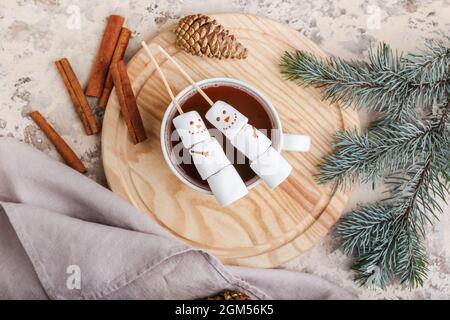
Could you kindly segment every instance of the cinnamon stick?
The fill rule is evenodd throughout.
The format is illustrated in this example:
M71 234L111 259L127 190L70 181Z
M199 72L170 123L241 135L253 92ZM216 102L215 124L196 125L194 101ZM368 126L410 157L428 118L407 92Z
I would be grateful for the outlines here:
M134 144L139 143L147 139L146 134L136 101L136 100L127 71L126 66L123 60L122 60L117 63L111 65L111 72L122 114L128 129L129 133Z
M68 165L83 174L88 171L79 158L66 142L62 138L38 111L34 111L30 113L30 115L34 122L38 125L48 138L54 145L56 149L66 163Z
M112 59L111 64L117 63L119 61L123 59L126 50L128 45L131 34L130 30L126 28L122 28ZM108 101L114 85L110 69L108 71L104 86L101 96L98 103L99 107L100 107L105 109Z
M79 115L83 125L85 131L87 135L91 135L96 133L99 131L95 117L85 95L77 78L67 58L64 58L55 62L57 68L65 85L77 112Z
M111 15L108 19L107 25L104 31L103 37L96 57L86 89L86 96L100 97L102 93L107 75L111 62L124 22L124 17L117 15Z

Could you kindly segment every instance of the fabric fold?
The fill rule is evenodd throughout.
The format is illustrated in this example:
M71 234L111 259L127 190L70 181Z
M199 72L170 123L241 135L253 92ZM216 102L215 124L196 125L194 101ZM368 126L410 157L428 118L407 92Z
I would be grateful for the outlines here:
M346 292L314 276L280 270L258 270L236 267L225 267L217 259L206 252L190 247L176 239L155 222L116 195L82 175L27 145L8 138L1 138L0 143L0 298L34 299L197 299L215 294L225 289L238 290L246 293L255 299L297 299L350 298ZM73 278L78 276L78 285L73 286Z

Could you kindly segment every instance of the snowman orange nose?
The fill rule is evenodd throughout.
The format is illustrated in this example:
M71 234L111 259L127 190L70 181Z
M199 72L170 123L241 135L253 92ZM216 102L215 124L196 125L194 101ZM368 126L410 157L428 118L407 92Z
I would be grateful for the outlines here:
M197 128L201 128L203 126L201 124L197 124L196 126Z
M228 117L227 117L223 120L228 123L230 119L229 115Z

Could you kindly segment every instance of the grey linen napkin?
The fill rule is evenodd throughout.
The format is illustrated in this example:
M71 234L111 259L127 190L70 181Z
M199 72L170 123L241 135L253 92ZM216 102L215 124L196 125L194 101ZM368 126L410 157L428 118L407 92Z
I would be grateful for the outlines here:
M27 145L8 138L0 138L0 298L5 299L194 299L213 295L225 289L242 291L255 299L338 299L352 298L347 292L315 276L283 270L268 270L237 267L226 267L208 253L188 246L180 242L144 214L108 190L66 166L49 158L44 154Z

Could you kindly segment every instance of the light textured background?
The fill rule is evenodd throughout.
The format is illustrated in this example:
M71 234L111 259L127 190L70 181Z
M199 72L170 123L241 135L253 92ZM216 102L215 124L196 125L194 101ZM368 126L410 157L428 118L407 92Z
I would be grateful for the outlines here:
M118 0L103 1L97 0L1 0L0 8L0 136L12 136L29 143L58 159L54 149L26 116L29 111L35 109L40 110L75 149L89 169L89 176L105 185L98 137L88 137L83 134L82 128L52 62L63 56L69 57L81 81L85 83L97 49L107 16L112 13L118 13L127 17L127 26L134 31L134 37L127 53L128 57L135 52L140 41L154 35L163 25L172 23L183 15L201 12L245 12L265 16L289 25L296 29L321 46L326 52L346 58L365 58L370 46L378 41L386 41L402 52L423 47L423 40L430 37L442 39L450 30L450 2L446 0L439 1L393 0L376 1L332 0L211 0L207 1L191 0L132 1ZM385 290L360 288L352 282L351 260L338 249L338 243L329 235L314 248L302 256L286 264L286 268L312 273L330 280L364 298L411 299L450 299L450 214L446 215L428 231L427 245L431 264L429 277L423 288L411 291L394 284ZM367 187L360 187L355 193L349 206L380 197L382 192L373 192ZM77 11L80 18L77 22Z

